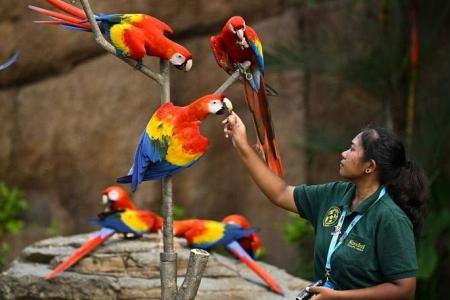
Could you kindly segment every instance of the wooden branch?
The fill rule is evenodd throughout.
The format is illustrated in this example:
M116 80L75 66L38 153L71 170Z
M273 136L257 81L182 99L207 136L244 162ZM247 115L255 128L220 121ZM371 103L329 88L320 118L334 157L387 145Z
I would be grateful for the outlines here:
M161 75L152 71L147 67L141 64L139 64L134 60L130 58L122 57L118 55L114 46L109 43L103 36L98 25L93 12L88 1L89 0L80 0L83 8L87 16L93 32L96 43L100 45L104 49L111 54L115 56L134 68L134 69L138 70L155 81L159 84L162 84L163 79Z
M199 249L191 249L190 256L186 275L177 295L177 300L190 300L194 299L196 295L205 269L209 258L209 252Z
M245 72L250 66L252 64L248 61L244 61L240 66L222 85L213 93L216 94L221 94L237 80L238 80L239 76Z

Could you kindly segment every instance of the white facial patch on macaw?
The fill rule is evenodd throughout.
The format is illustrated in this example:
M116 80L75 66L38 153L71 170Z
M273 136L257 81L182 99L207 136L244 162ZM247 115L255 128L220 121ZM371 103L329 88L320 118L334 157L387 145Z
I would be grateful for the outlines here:
M212 114L215 114L222 110L224 106L223 102L220 100L213 100L208 103L208 112Z
M114 190L110 192L109 191L108 198L109 196L109 200L113 201L117 201L119 197L119 195L117 191Z

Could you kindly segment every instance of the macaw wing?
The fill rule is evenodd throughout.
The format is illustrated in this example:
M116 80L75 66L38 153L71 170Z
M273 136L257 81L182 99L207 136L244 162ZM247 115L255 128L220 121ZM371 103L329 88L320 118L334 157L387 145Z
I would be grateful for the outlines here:
M263 49L262 44L256 33L252 28L248 27L247 28L245 32L246 37L251 49L255 56L258 64L258 68L262 75L264 72L264 68L265 68L264 64Z
M120 213L113 213L115 214L110 214L106 217L92 220L89 221L91 224L107 228L112 229L119 233L136 233L124 223L121 219Z
M126 210L122 212L114 213L108 215L103 218L96 219L91 221L91 223L97 225L108 228L112 229L119 233L131 233L139 236L146 232L150 230L153 225L153 220L150 221L144 212L133 210Z
M212 228L209 226L205 231L202 238L197 238L193 244L193 246L202 249L208 249L212 248L216 246L222 246L226 245L255 231L256 229L252 228L244 230L236 226L230 225L222 225L222 231L218 228Z
M124 14L104 14L102 13L95 17L97 21L110 23L113 24L117 24L121 23L124 19L126 15Z
M226 72L231 74L234 70L233 71L233 66L231 62L225 49L226 49L224 42L221 36L217 35L218 36L212 36L210 40L211 49L212 49L215 58L218 65L226 71Z
M184 166L177 166L170 163L166 161L159 162L151 165L151 167L146 170L143 176L143 181L153 180L157 180L170 176L174 175L193 165L197 160L189 164Z
M167 24L156 18L151 16L146 15L145 17L149 19L148 20L151 24L152 27L160 29L162 31L171 35L174 33L173 29Z
M141 135L140 141L137 149L135 155L134 164L132 170L130 170L130 174L128 174L132 176L132 188L134 192L138 184L142 182L145 174L148 168L150 163L158 162L163 160L165 156L167 149L167 144L164 139L151 139L145 130Z

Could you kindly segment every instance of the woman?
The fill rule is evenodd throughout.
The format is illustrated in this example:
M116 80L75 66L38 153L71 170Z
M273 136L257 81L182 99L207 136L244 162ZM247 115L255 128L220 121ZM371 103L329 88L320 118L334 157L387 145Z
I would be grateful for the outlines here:
M287 185L283 180L270 171L247 142L246 128L237 114L233 113L223 121L225 137L230 138L240 157L255 182L273 204L290 211L296 212L311 222L315 229L315 248L314 255L315 281L322 279L328 287L310 287L309 291L315 293L314 300L332 299L411 299L415 293L417 267L414 234L418 235L423 219L424 203L426 192L424 175L414 162L406 160L404 148L399 139L385 129L365 129L352 140L350 148L342 153L339 171L340 175L349 181L310 186L305 185L293 186Z

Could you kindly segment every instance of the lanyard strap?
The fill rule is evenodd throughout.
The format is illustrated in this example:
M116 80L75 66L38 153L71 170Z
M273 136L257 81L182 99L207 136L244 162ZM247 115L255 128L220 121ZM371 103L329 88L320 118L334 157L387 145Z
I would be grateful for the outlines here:
M341 229L347 212L344 210L341 214L338 223L335 228L335 232L331 234L333 235L330 243L327 255L327 259L325 268L328 276L331 269L331 258L336 249L342 244L345 239L349 234L353 228L363 216L361 213L354 217L354 218L347 228L343 235L339 239L338 243L338 238L341 232ZM376 200L369 208L369 209L379 201L381 197L385 194L385 187L383 187L379 194L378 198Z

